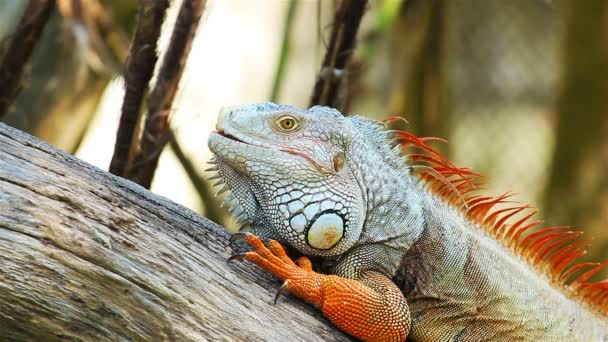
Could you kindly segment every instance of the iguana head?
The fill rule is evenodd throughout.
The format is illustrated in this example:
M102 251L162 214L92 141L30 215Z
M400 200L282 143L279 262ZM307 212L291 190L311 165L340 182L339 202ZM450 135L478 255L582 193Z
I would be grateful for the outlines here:
M219 174L230 190L229 200L234 198L233 210L251 227L256 234L290 244L301 252L310 255L333 256L341 254L353 246L361 234L365 213L364 194L353 171L349 152L352 147L352 123L334 109L319 106L304 110L290 106L266 103L222 109L218 119L216 129L209 138L209 146L215 157Z

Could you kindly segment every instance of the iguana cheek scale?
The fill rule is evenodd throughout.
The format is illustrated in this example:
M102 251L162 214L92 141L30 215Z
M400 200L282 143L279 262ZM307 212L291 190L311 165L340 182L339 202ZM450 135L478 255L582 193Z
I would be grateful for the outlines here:
M210 135L209 146L215 156L212 168L223 187L219 192L230 192L225 202L241 223L252 228L252 233L269 240L267 247L257 236L247 233L234 234L234 239L244 239L254 251L232 257L253 262L284 281L283 289L315 305L337 326L355 337L368 341L403 341L407 335L414 340L571 340L592 341L608 339L608 282L590 283L586 281L607 264L574 262L584 253L588 240L562 226L529 232L541 223L531 219L535 213L527 206L514 204L496 209L501 204L511 203L510 194L493 197L476 195L481 176L469 169L457 167L426 143L437 138L420 138L408 132L387 129L384 123L360 117L346 117L330 107L314 107L304 110L290 106L265 103L228 108L220 113L216 132ZM293 263L280 244L288 244L303 254L334 260L335 266L328 275L315 272L306 256ZM402 150L410 152L405 158L399 157Z

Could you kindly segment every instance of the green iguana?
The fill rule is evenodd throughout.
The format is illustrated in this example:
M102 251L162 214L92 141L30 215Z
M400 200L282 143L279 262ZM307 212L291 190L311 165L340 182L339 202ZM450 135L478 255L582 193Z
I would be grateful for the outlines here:
M404 131L386 129L386 124L395 118L380 122L358 116L346 117L333 108L317 106L304 110L290 106L264 103L224 109L218 118L217 129L209 138L209 147L215 155L212 168L231 193L226 200L239 220L252 227L252 233L236 233L234 239L244 239L254 250L232 257L253 262L285 281L281 288L317 306L339 328L360 339L372 341L402 341L407 337L421 341L533 340L556 341L571 340L608 341L608 282L591 283L585 282L607 264L574 262L583 254L588 241L564 226L531 231L541 222L530 219L536 213L523 204L497 209L498 204L509 203L509 193L494 198L474 195L480 176L469 169L457 167L426 143L434 138L421 138ZM292 246L304 255L332 259L335 264L329 275L315 272L307 256L292 262L280 244ZM400 157L400 150L412 147L423 152ZM270 240L266 246L259 237Z

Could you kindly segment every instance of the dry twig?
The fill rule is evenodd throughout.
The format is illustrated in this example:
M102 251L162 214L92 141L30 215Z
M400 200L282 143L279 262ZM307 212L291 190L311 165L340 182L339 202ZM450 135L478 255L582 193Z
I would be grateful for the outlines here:
M131 45L125 73L125 95L123 101L119 126L113 155L109 171L117 176L125 176L127 172L135 146L136 129L140 114L141 106L158 57L156 51L157 44L166 10L169 4L168 0L143 0L138 15L136 32Z
M169 47L163 59L156 83L148 100L148 111L142 136L141 145L131 169L128 173L128 177L149 190L158 164L159 157L166 142L165 138L169 133L169 115L179 84L199 21L207 0L185 0L182 4L178 17L175 23Z
M358 28L364 13L367 6L367 0L343 0L335 14L330 41L313 93L310 103L311 105L324 105L340 109L341 102L339 95L348 62L354 50Z

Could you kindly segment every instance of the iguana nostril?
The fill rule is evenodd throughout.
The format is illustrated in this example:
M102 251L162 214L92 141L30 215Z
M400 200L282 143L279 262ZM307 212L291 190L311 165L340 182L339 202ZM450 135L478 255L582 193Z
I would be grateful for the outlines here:
M216 130L219 131L224 131L226 121L230 120L231 116L234 111L235 107L233 106L228 106L226 107L222 107L220 110L216 124Z

